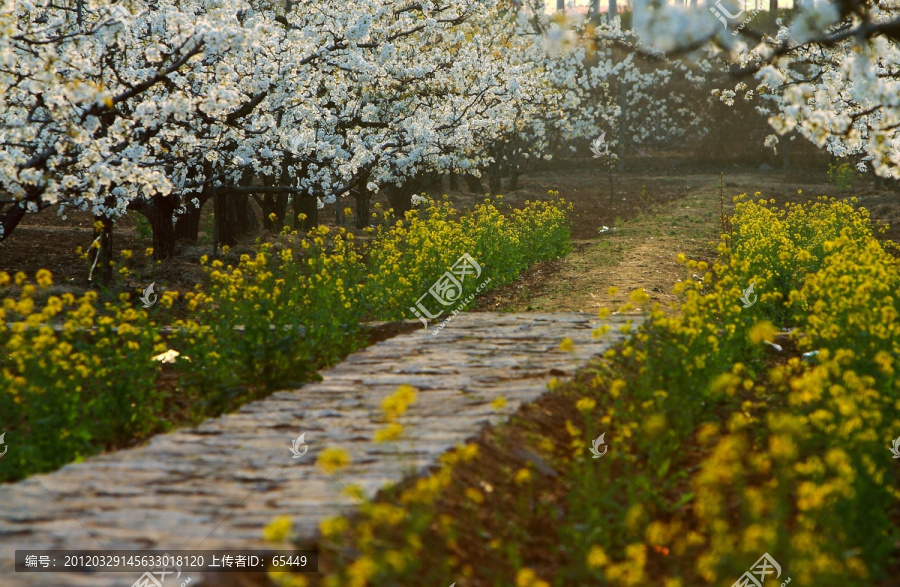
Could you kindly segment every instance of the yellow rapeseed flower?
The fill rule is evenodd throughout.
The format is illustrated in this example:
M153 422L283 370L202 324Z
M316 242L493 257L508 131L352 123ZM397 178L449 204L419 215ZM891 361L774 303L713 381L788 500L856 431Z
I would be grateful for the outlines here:
M351 457L345 450L338 448L330 447L323 450L320 454L317 460L317 464L329 472L332 473L351 464Z
M530 470L526 468L520 468L517 472L514 478L514 482L518 485L522 485L530 481L532 477L532 474Z
M596 401L591 398L580 398L576 403L576 409L581 412L587 413L593 410L596 405Z
M538 578L535 572L531 569L526 567L527 568L520 569L516 575L515 582L516 587L549 587L548 583Z
M587 567L593 569L603 568L609 561L609 560L603 548L598 545L593 545L588 552L586 559Z
M403 426L395 422L391 422L384 428L380 429L375 432L374 439L376 443L382 443L397 440L402 434L404 429Z
M264 528L262 533L265 540L271 542L284 542L288 537L292 529L292 520L290 516L282 515L274 517Z
M759 344L765 341L773 341L778 330L769 320L763 320L754 325L750 330L749 335L750 341L755 344Z
M322 537L327 540L331 540L341 535L347 531L349 527L349 520L342 516L324 518L319 524L319 530Z

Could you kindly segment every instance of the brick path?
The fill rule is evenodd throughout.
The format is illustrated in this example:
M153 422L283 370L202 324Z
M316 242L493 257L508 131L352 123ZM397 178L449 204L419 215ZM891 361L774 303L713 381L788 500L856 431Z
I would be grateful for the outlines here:
M0 586L131 586L141 573L66 574L12 572L15 549L272 549L261 538L261 528L278 513L293 516L295 529L301 536L314 537L320 519L352 510L355 502L340 490L349 484L359 484L370 498L384 485L401 480L413 467L421 473L444 452L476 434L485 423L504 420L522 404L542 395L550 378L570 376L593 355L600 354L623 337L616 331L625 318L612 316L610 333L596 341L590 334L602 322L587 314L515 314L475 313L458 315L436 336L431 328L385 340L354 354L322 374L324 380L245 405L240 411L207 421L200 426L154 437L146 446L100 455L18 483L0 485ZM405 435L395 443L375 444L371 437L380 427L380 401L402 383L419 389L417 401L401 419ZM325 447L342 447L350 453L353 463L333 478L313 463ZM296 460L290 451L292 440L304 432L308 453ZM559 342L568 335L576 344L572 353L559 350ZM180 579L168 578L166 587L192 576L191 587L203 579L186 572ZM497 412L489 403L501 395L508 405Z

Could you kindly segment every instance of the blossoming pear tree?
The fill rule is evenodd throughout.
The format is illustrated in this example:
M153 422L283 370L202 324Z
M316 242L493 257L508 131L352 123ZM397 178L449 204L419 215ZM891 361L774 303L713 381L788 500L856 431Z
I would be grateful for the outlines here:
M647 43L670 53L687 51L707 43L715 43L728 55L734 72L743 78L732 89L720 90L716 93L725 104L732 104L737 93L760 97L759 110L769 116L769 122L779 136L795 132L838 157L855 157L860 170L871 170L882 178L900 179L900 82L896 81L900 58L900 7L899 3L846 0L803 4L788 23L779 22L776 34L770 36L744 26L737 35L718 30L705 14L683 10L675 6L653 5L643 0L636 4L635 23ZM765 143L771 146L777 145L777 137L773 134Z
M519 53L535 56L534 39L516 35L516 14L509 3L493 0L474 3L452 0L407 5L387 0L368 0L354 4L354 11L334 0L316 3L224 0L97 1L80 5L77 12L45 0L22 2L4 0L0 84L4 109L0 115L0 240L8 236L24 215L52 207L91 211L99 221L97 255L108 261L112 221L133 208L152 220L156 258L170 257L174 250L173 212L197 219L201 204L214 199L218 240L233 238L233 222L248 214L247 197L254 196L266 212L283 218L290 197L295 211L314 221L321 201L351 194L362 200L382 187L404 185L425 173L474 170L489 164L496 137L521 123L523 95L541 102L540 68Z

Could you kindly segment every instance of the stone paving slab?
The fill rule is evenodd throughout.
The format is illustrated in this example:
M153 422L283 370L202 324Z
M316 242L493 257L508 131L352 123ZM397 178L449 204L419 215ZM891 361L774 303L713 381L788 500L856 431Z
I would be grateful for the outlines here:
M312 539L322 518L352 511L356 503L341 488L357 483L371 499L383 486L400 480L412 470L423 473L442 453L477 434L483 425L504 420L522 404L541 396L551 378L569 377L591 357L601 353L624 337L617 330L626 317L610 317L611 332L595 341L591 331L605 322L588 314L538 314L461 313L435 336L431 328L385 340L348 357L345 361L321 373L323 380L292 391L281 391L196 427L154 437L144 446L96 456L59 470L0 487L0 586L106 587L131 586L141 573L14 573L13 558L15 549L154 549L158 550L273 549L261 539L261 527L277 514L292 515L297 534ZM379 446L371 438L381 426L380 401L403 383L418 388L418 400L400 420L406 432L399 441ZM351 454L352 464L333 477L314 464L325 447L341 447ZM295 460L289 450L293 439L304 433L309 452ZM190 575L192 587L203 583L201 576L185 574L180 579L168 578L165 587L178 584ZM572 352L558 350L564 336L576 343ZM502 395L507 407L494 411L489 402Z

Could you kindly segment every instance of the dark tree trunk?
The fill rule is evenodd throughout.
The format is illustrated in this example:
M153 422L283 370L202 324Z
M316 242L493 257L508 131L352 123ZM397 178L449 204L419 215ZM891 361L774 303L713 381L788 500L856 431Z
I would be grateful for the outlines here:
M427 187L428 191L433 192L433 195L440 195L444 190L443 178L443 174L437 172L433 172L428 175L428 180Z
M617 14L617 0L609 0L608 5L608 12L607 17L608 21L615 17Z
M276 215L275 224L275 231L280 230L285 224L285 217L287 213L289 194L278 194L272 196L273 208Z
M270 232L279 232L284 224L284 220L287 210L288 194L265 194L261 197L255 194L254 199L260 207L263 216L262 221L264 229ZM275 219L271 221L270 216L275 213Z
M214 219L215 229L215 239L214 250L217 245L233 246L237 243L236 224L232 217L234 213L233 205L229 202L234 198L231 194L222 193L214 196L215 200L215 215Z
M318 217L317 198L300 195L295 194L292 199L294 220L293 227L301 234L305 234L310 230L317 227L319 223ZM302 220L298 219L300 214L304 214L305 218Z
M488 177L489 191L491 195L499 195L502 191L502 184L501 180L502 176L501 171L501 165L503 149L503 145L498 145L493 148L492 156L494 160L488 167Z
M202 212L202 207L210 196L202 192L196 196L199 202L199 206L195 207L192 203L188 202L186 212L176 217L174 232L176 241L182 239L188 240L194 242L198 241L200 221Z
M412 209L412 190L410 189L409 182L405 182L401 185L391 185L387 187L386 192L390 208L394 211L396 218L404 218L406 213Z
M93 254L92 266L89 275L89 281L94 284L105 286L111 284L113 279L112 260L113 249L112 244L112 237L113 221L105 215L95 216L95 225L93 230L94 242L97 245L92 245L92 256ZM100 227L95 226L99 222Z
M509 191L513 192L519 189L519 167L518 163L514 163L509 166Z
M289 198L288 194L266 194L261 198L254 196L263 211L263 225L266 230L277 232L285 225L285 217L287 213L288 203ZM277 179L278 185L285 186L291 185L290 168L293 162L293 157L289 154L284 157L281 166L281 173ZM265 185L271 185L271 180L267 178L263 181ZM276 216L274 222L268 218L273 212Z
M174 257L175 247L175 233L173 223L174 210L179 206L176 196L169 196L153 195L152 200L152 213L150 218L153 242L153 260L159 260L168 259Z
M448 173L448 186L449 190L455 191L459 191L459 185L458 176L455 172Z
M226 193L215 196L217 200L215 223L219 243L229 246L234 246L237 242L239 237L258 232L259 224L249 202L249 198L247 194Z
M469 191L477 195L483 194L483 189L480 177L477 177L472 174L466 174L465 177L468 187Z
M240 237L254 234L258 232L260 227L259 222L252 208L248 194L234 194L230 200L233 206L236 236Z
M0 227L2 227L2 233L0 233L0 242L2 242L11 235L14 230L26 213L26 208L16 203L10 205L0 213Z
M356 228L360 229L369 227L371 215L370 208L371 195L366 191L362 191L355 196L356 204Z
M489 191L491 195L497 195L502 193L502 189L500 165L497 163L492 163L489 168Z

